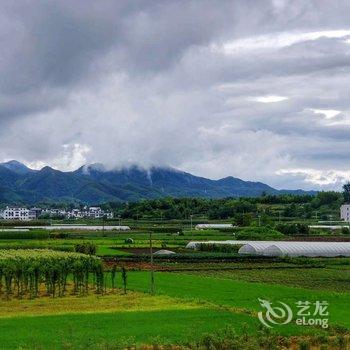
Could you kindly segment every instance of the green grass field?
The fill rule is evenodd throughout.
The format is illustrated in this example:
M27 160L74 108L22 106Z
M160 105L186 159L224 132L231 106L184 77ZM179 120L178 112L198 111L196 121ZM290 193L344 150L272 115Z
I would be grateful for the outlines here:
M245 332L256 334L260 326L257 315L261 308L258 298L276 302L281 301L295 308L296 301L325 301L329 303L330 325L345 327L350 333L350 268L349 259L315 259L311 262L302 260L268 261L239 260L235 262L217 261L195 261L194 257L201 254L214 257L215 253L194 252L190 251L188 255L191 261L157 261L156 267L178 270L177 272L155 272L155 295L150 297L150 271L128 271L128 295L123 295L120 291L103 296L91 295L84 297L69 296L54 299L46 297L33 300L0 300L0 349L95 349L96 344L101 344L100 349L112 349L109 344L166 344L183 343L201 338L203 334L223 328L228 325L234 327L238 334ZM124 251L126 238L134 238L131 248L145 248L149 246L149 236L144 232L117 233L104 237L95 232L77 233L63 239L0 239L0 249L12 247L73 249L75 244L85 239L97 244L97 255L116 257L119 262L124 257L130 258L134 254ZM232 239L232 234L213 231L185 231L184 237L165 233L153 234L155 248L176 248L180 250L191 240ZM293 324L274 327L276 333L286 336L296 336L308 334L330 334L330 331L314 327L301 327ZM117 277L117 286L122 287L121 276L118 268ZM107 288L110 281L108 277Z
M65 348L87 348L93 344L114 343L171 343L184 342L199 338L205 333L231 326L239 333L246 332L253 334L258 331L259 323L255 313L260 309L256 298L260 297L292 303L300 297L308 297L310 301L318 297L327 298L331 304L335 299L338 303L331 308L334 322L348 326L346 315L341 313L341 307L345 308L350 300L349 295L334 295L328 294L314 295L304 290L234 281L232 280L159 272L156 276L157 296L150 296L131 292L125 295L90 296L86 298L70 297L59 299L44 298L37 300L20 300L12 301L7 310L0 313L1 344L6 344L3 349L28 348L58 349ZM147 292L149 287L149 272L128 272L128 283L130 289ZM302 328L295 325L279 326L278 333L284 335L316 334L324 332L315 328ZM36 314L38 308L42 310L40 315Z
M242 329L242 324L249 324L252 333L256 327L258 322L253 318L244 314L235 314L229 311L200 309L189 310L118 312L86 314L71 314L51 316L23 317L18 317L6 319L0 319L1 349L62 349L66 348L77 349L95 349L96 344L113 343L119 345L123 344L128 345L136 343L150 344L155 343L172 343L188 341L196 339L204 333L224 327L229 324L235 325L238 332Z
M263 298L273 301L282 301L291 305L300 300L325 300L329 301L330 322L332 326L339 325L350 329L350 318L348 312L350 304L350 294L295 288L281 285L238 281L231 278L213 277L175 273L155 272L156 296L147 296L150 278L149 272L128 272L128 288L142 293L130 292L126 295L117 294L98 297L93 295L86 298L71 297L54 299L24 300L11 301L7 311L0 312L1 349L37 349L92 348L93 344L114 343L180 343L200 338L203 334L231 325L239 333L248 329L248 333L254 334L260 328L256 313L261 309L257 298ZM320 334L325 332L315 327L300 327L292 324L277 327L276 331L282 335ZM30 311L41 309L41 313ZM70 310L69 304L75 305Z
M298 301L308 301L313 302L317 300L325 300L329 302L330 322L334 325L340 325L350 329L350 316L348 311L350 306L350 293L340 293L324 291L318 291L302 288L291 287L275 284L255 283L217 277L206 277L194 275L187 275L175 273L171 273L155 272L156 290L158 294L190 300L198 300L212 303L213 305L226 306L235 309L244 309L254 312L261 310L258 300L259 298L274 301L282 301L291 305ZM131 289L145 292L149 290L149 272L131 272L129 279L129 286Z
M350 269L320 268L310 268L306 269L301 267L300 268L286 269L275 269L271 270L271 268L265 269L243 269L216 271L218 270L212 271L189 272L195 274L204 275L210 277L218 277L253 282L262 282L274 284L280 284L297 287L308 288L320 291L321 290L325 290L339 292L350 292Z

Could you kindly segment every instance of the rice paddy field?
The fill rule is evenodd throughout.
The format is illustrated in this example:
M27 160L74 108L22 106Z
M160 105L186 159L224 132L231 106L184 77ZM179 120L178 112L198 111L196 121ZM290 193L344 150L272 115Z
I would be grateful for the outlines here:
M21 238L0 235L0 252L19 249L30 255L33 249L48 249L67 254L74 251L76 244L83 242L93 243L97 246L96 257L104 265L105 275L101 292L97 293L93 274L82 282L90 292L76 291L74 273L79 274L79 270L67 271L67 292L54 296L46 291L45 274L34 299L29 293L1 295L0 306L0 349L123 349L127 348L152 349L272 349L277 348L294 349L330 349L347 349L350 330L350 259L343 258L329 259L255 259L248 257L239 257L234 253L197 252L185 250L186 243L193 240L223 240L232 238L231 232L183 230L181 235L171 230L152 234L154 250L161 249L173 250L178 254L168 258L157 258L151 265L149 253L149 234L144 227L127 232L63 232L67 235L56 235L54 231L40 237L40 230L21 232ZM328 303L328 328L312 325L299 326L295 322L295 312L292 321L287 324L277 324L268 329L261 324L258 315L262 308L259 300L267 300L276 305L281 301L296 310L296 303L301 301L313 304L323 300ZM151 293L151 270L154 270L154 293ZM113 269L115 274L115 281L110 277ZM122 267L127 272L123 280ZM132 243L125 243L128 238L132 238ZM4 279L1 288L6 288ZM219 345L215 337L221 338ZM16 278L12 282L16 287Z

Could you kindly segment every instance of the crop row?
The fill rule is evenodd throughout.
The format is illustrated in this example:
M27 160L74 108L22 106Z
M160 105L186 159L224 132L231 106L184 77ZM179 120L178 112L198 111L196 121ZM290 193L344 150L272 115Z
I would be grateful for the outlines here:
M72 275L73 281L73 293L87 293L90 285L92 281L98 293L103 292L103 265L101 260L94 256L77 253L35 249L29 250L0 250L0 295L4 294L8 298L12 295L17 295L20 299L23 295L28 294L33 298L39 296L40 285L44 285L46 289L46 293L55 297L56 295L63 296L67 290L67 285L68 277Z

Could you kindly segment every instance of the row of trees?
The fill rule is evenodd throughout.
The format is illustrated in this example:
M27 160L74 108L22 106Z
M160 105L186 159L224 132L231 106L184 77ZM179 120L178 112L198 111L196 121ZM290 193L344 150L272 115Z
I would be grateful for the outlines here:
M177 219L189 219L191 215L194 217L206 217L213 220L220 219L229 219L234 218L237 223L244 225L244 223L257 217L259 212L260 220L267 221L267 217L286 217L309 218L317 216L321 219L327 219L327 214L331 211L338 211L340 206L344 201L344 197L342 193L336 192L320 192L314 196L306 195L302 196L284 195L264 195L260 197L252 198L199 199L197 198L168 198L152 200L147 200L134 203L124 204L116 204L110 203L111 209L118 213L123 218L130 219L150 218ZM278 206L278 210L274 209Z
M158 218L167 220L172 219L190 219L191 215L195 217L201 216L210 219L227 219L234 218L238 221L248 220L243 215L248 213L255 215L259 212L261 207L264 207L264 213L268 216L272 217L281 216L288 217L309 218L317 216L321 219L327 219L327 214L331 211L338 211L341 204L345 202L350 203L350 183L343 185L343 193L332 191L318 192L313 195L271 194L263 193L260 197L244 198L209 199L201 198L166 198L150 200L144 200L132 203L120 203L112 202L101 205L104 210L109 210L125 219ZM280 207L278 212L269 209L274 206ZM64 207L62 203L59 206Z

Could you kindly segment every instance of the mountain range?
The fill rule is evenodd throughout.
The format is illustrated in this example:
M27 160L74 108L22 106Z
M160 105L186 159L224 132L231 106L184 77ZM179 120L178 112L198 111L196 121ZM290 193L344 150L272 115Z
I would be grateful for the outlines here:
M33 204L43 202L78 202L88 204L98 204L111 201L116 202L137 201L143 199L152 199L170 196L175 197L195 197L214 198L258 196L265 192L271 194L291 193L296 194L314 194L315 192L296 190L278 190L260 182L245 181L232 177L228 177L217 180L213 180L197 176L171 168L161 167L153 167L147 170L134 166L118 170L106 170L104 166L100 164L86 165L74 171L67 172L59 171L47 166L39 170L34 170L17 161L13 160L5 163L0 163L0 204Z

